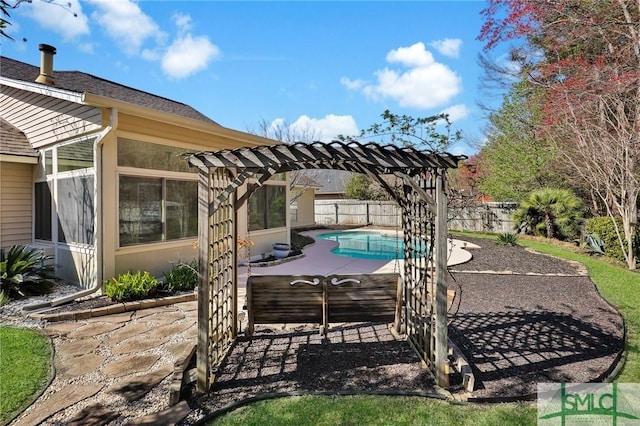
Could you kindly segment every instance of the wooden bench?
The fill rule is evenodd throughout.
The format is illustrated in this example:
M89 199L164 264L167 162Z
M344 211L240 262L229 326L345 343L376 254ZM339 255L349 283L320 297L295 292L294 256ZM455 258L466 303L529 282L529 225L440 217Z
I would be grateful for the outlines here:
M327 334L329 323L342 322L393 322L393 327L396 331L400 330L402 298L402 282L398 273L386 274L352 274L323 276L315 275L290 275L250 276L247 281L247 306L248 316L247 335L253 335L255 324L300 323L312 323L321 325L321 334Z

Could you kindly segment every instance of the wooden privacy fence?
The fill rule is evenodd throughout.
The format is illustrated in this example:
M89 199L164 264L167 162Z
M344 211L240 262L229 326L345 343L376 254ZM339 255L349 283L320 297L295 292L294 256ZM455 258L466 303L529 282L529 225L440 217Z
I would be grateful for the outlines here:
M300 323L321 324L320 334L326 334L330 323L355 322L393 322L394 331L400 331L402 299L402 283L400 275L395 272L385 274L358 274L322 276L318 275L278 275L250 276L247 281L247 305L248 319L247 334L252 336L255 324Z
M333 200L315 200L315 221L317 225L371 225L389 227L401 227L400 219L402 208L395 201L374 201L343 199L335 199ZM482 204L460 208L448 208L448 229L452 230L501 233L513 232L516 224L510 216L517 208L517 203L497 202L487 202Z

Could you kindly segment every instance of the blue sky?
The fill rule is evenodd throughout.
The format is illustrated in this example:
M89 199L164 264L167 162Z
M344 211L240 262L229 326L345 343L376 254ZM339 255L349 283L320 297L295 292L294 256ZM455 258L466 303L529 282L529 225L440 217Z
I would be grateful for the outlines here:
M57 48L53 69L81 71L191 105L223 126L245 131L256 128L261 121L272 123L284 122L300 129L311 129L321 140L329 140L338 134L353 135L379 121L384 109L421 118L447 111L456 128L463 131L465 140L448 150L453 153L470 155L477 150L477 142L483 139L484 115L476 103L483 95L479 88L481 71L476 60L482 46L476 39L482 22L479 12L486 4L482 1L399 1L393 2L339 1L247 2L189 1L71 0L70 8L43 0L34 0L11 12L9 32L17 41L2 40L2 55L35 65L39 65L38 43L48 43Z

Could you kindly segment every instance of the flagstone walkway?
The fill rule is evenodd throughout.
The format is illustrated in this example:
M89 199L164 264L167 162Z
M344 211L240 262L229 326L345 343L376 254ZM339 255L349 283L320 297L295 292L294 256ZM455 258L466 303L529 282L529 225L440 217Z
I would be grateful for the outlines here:
M45 392L13 423L20 426L41 424L94 425L107 424L118 419L118 423L137 424L173 424L185 416L189 410L184 402L165 412L156 413L158 405L167 408L174 366L191 357L196 344L197 334L197 302L193 301L159 307L96 317L87 320L51 323L43 330L51 336L55 347L55 378Z

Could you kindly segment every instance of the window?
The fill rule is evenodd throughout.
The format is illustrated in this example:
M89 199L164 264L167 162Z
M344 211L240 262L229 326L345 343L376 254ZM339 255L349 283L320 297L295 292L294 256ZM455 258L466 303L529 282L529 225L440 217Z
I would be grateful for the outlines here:
M254 192L249 200L248 210L249 218L249 231L282 227L286 226L286 186L264 185Z
M57 179L58 197L58 220L59 224L58 241L66 243L94 244L94 177L90 175L88 176L77 176Z
M93 167L93 139L91 139L57 147L57 158L58 172L72 171L75 170Z
M118 166L179 172L187 172L196 173L196 170L188 166L188 161L180 156L187 150L165 145L124 139L118 139L117 147L118 153Z
M171 240L196 236L198 232L198 213L197 209L198 195L197 181L188 181L166 180L167 195L166 210L166 227L167 239Z
M120 176L119 199L120 246L126 246L154 242L159 242L197 236L198 228L197 195L197 182L159 178L124 176Z
M52 240L52 211L51 209L52 203L50 187L48 182L36 182L34 188L35 196L34 239L50 241Z

